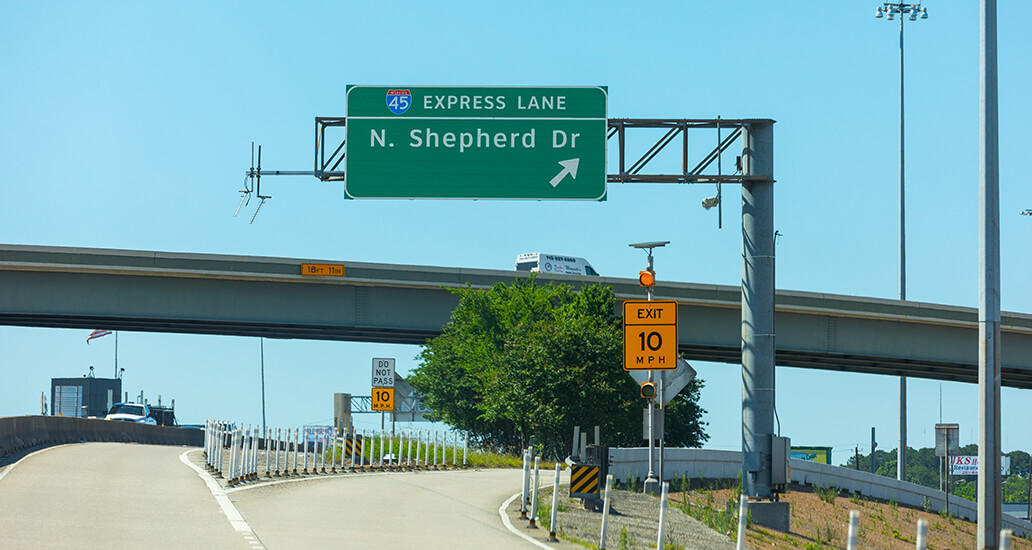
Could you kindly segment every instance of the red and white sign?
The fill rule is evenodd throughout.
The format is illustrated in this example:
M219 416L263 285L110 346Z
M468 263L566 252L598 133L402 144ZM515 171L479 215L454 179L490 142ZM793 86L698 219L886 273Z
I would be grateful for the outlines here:
M951 475L978 475L978 456L955 456L950 458L951 468ZM1010 457L1006 456L1001 456L1001 475L1007 475L1010 469Z

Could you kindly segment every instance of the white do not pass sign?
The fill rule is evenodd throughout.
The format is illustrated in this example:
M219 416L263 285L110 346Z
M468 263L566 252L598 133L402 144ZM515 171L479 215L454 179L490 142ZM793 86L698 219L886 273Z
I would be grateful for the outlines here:
M372 382L371 386L374 388L393 388L395 384L395 358L372 358Z

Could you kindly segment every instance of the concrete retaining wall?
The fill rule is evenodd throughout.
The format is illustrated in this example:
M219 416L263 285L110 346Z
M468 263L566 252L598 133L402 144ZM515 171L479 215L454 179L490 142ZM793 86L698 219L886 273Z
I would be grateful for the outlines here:
M66 443L85 442L131 442L147 444L169 445L202 446L204 438L203 430L172 427L166 427L108 420L53 416L0 417L0 456L32 448Z
M833 487L849 492L884 500L893 500L898 503L914 507L930 506L932 510L938 511L945 506L944 493L920 485L842 467L795 459L790 460L792 482L803 485ZM741 468L741 453L737 451L674 448L665 450L664 480L676 480L684 476L690 479L737 479ZM648 448L611 448L609 454L609 471L617 480L634 479L644 479L647 474ZM977 520L976 502L953 496L949 500L951 514L973 521ZM1004 514L1003 519L1004 526L1023 536L1032 533L1032 523ZM655 469L658 476L658 465Z

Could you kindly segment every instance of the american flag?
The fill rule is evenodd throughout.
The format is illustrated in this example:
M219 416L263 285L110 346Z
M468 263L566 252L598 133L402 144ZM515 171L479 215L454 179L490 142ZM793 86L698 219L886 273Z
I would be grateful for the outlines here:
M98 338L112 334L112 331L108 330L95 330L90 333L86 340L86 343L89 344L90 340L93 339Z

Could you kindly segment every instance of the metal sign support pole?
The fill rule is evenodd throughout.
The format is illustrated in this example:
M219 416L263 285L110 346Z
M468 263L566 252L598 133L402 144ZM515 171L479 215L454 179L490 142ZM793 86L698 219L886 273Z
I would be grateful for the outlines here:
M655 399L648 399L648 433L649 437L648 446L648 472L643 489L645 494L656 494L659 490L659 486L660 480L657 480L655 473ZM654 270L652 249L649 247L647 271L653 272ZM647 301L653 301L654 297L654 288L650 286L646 287ZM654 382L655 374L655 370L648 370L648 382Z
M979 179L980 211L979 344L979 468L977 492L977 548L995 548L1002 524L1000 449L1000 423L1001 351L999 186L997 52L997 17L996 0L980 0L980 128L979 145L980 175Z
M774 334L774 246L773 223L774 190L773 179L773 124L764 120L744 125L742 140L743 173L751 176L766 175L766 181L745 181L742 186L742 224L743 246L742 295L743 425L743 490L748 495L758 499L771 498L772 448L775 373Z

